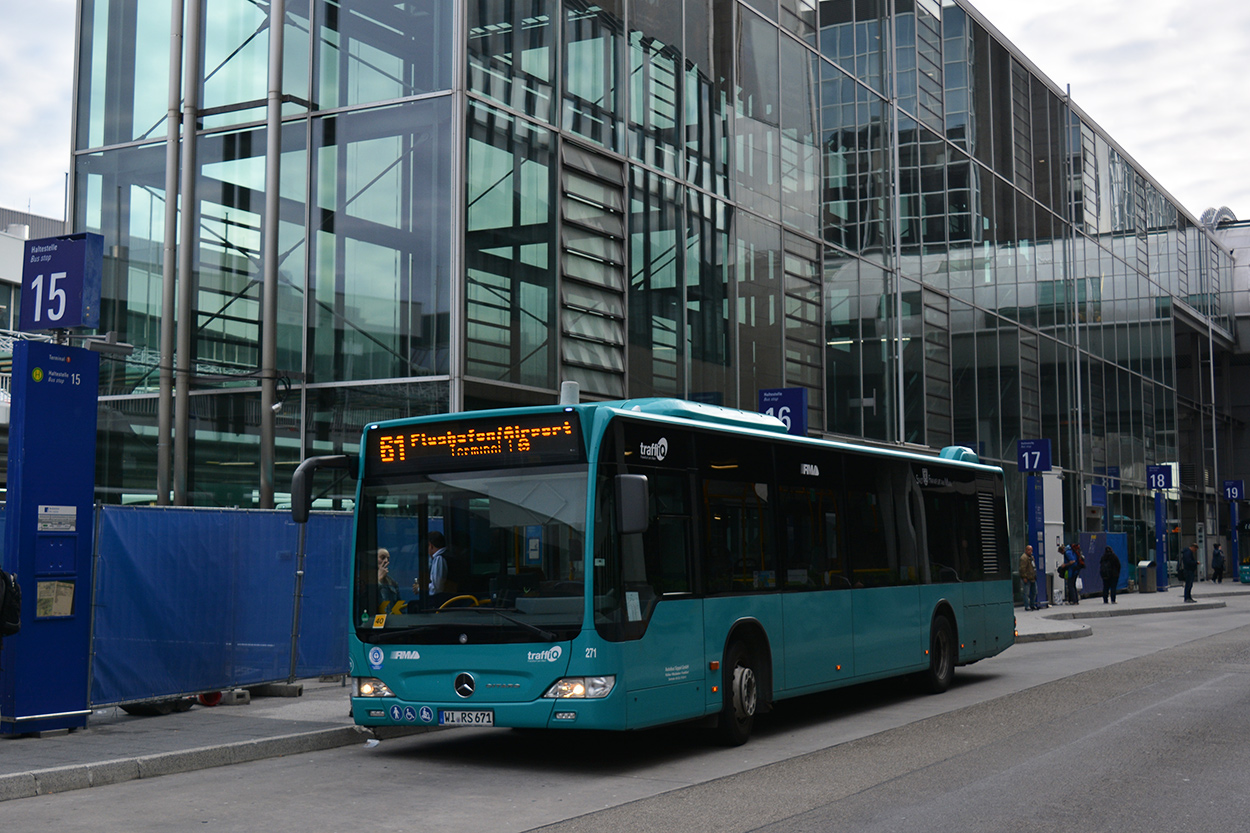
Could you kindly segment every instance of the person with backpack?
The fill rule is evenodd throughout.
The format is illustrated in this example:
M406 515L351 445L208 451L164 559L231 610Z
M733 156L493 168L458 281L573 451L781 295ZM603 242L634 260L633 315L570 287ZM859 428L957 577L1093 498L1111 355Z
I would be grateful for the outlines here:
M1077 587L1080 567L1083 566L1083 560L1079 555L1079 544L1064 548L1064 560L1061 567L1063 576L1065 580L1065 603L1074 605L1079 604L1079 593Z
M1225 566L1225 559L1222 548L1221 543L1215 543L1211 558L1212 580L1215 583L1222 583Z

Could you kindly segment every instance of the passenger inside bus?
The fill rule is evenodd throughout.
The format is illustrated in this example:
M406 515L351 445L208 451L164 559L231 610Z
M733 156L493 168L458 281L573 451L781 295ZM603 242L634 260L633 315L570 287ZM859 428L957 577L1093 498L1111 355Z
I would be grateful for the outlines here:
M391 557L388 549L381 547L377 549L377 565L379 612L386 612L387 606L400 601L400 590L397 581L389 574L389 570Z

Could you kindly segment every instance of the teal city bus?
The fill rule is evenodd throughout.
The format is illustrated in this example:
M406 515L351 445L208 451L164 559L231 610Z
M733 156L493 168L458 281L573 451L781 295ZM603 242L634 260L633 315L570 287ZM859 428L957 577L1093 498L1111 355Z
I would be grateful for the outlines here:
M704 719L731 745L747 740L755 716L782 699L881 678L912 675L934 693L948 688L955 667L1001 653L1015 640L1003 474L960 447L932 455L790 436L781 422L768 416L674 399L636 400L448 414L366 425L359 460L349 465L358 477L349 642L353 719L364 726L479 726L626 730ZM307 518L312 472L322 466L349 467L346 457L322 457L303 462L292 486L295 520Z

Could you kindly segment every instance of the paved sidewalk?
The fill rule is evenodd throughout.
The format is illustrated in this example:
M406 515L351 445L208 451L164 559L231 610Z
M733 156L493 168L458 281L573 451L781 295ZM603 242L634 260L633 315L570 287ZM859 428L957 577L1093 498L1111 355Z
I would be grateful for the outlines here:
M1217 584L1206 581L1195 583L1193 593L1196 603L1184 604L1182 588L1176 584L1162 592L1144 593L1136 591L1118 593L1116 604L1104 604L1100 596L1083 598L1078 605L1061 604L1036 611L1024 611L1022 607L1016 607L1017 643L1024 643L1084 637L1090 635L1098 619L1114 616L1141 615L1154 613L1203 611L1225 607L1230 600L1250 600L1250 586L1227 581Z
M193 706L189 711L153 717L132 716L115 707L96 710L86 729L36 738L0 736L0 801L27 797L368 742L376 736L372 731L356 727L349 714L349 689L341 681L303 680L301 697L254 697L245 705ZM1179 587L1153 594L1121 593L1117 605L1104 605L1100 598L1085 599L1077 606L1062 605L1034 612L1016 608L1018 643L1087 636L1103 616L1206 610L1221 607L1236 597L1250 601L1250 586L1226 582L1217 586L1205 581L1195 586L1196 604L1183 604ZM386 737L426 730L390 730Z
M349 689L341 680L327 681L312 679L295 684L303 689L301 696L254 697L241 705L194 706L188 711L159 716L130 716L117 706L96 710L89 719L87 728L70 732L46 733L41 737L0 737L0 801L170 774L367 742L374 734L355 726L349 713Z

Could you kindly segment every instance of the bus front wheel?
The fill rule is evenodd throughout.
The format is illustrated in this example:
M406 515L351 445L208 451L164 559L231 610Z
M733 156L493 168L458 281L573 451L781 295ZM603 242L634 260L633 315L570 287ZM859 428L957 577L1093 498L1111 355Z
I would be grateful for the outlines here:
M726 746L737 746L746 742L750 735L758 704L758 679L755 671L753 658L747 648L741 643L734 643L727 652L724 665L723 683L724 703L717 727L720 740Z
M947 617L938 615L933 622L930 641L929 660L929 669L921 674L921 681L925 690L934 694L945 692L951 686L956 660L956 645L954 629Z

